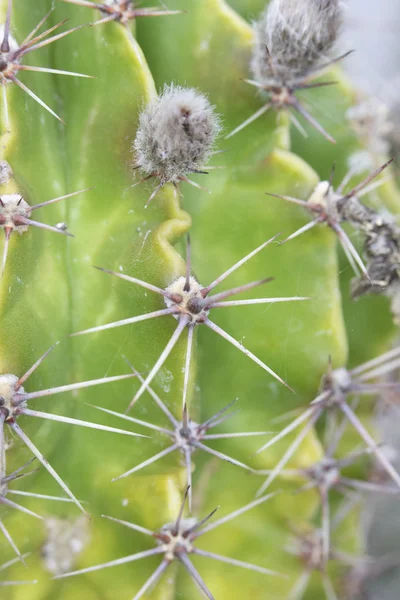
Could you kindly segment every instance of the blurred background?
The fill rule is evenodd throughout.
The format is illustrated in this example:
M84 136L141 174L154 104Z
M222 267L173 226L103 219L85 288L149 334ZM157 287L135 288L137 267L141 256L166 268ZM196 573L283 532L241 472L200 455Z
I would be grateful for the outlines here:
M353 81L360 90L377 98L397 110L397 128L400 124L400 0L347 0L346 5L347 20L345 32L346 43L349 47L357 50L344 62L345 66ZM363 526L367 553L371 556L389 557L386 562L371 564L365 595L360 596L360 600L398 600L400 596L400 568L392 565L400 565L400 502L398 498L382 497L370 497L367 505ZM381 432L381 439L389 440L388 447L392 453L396 467L400 468L400 429L394 425L399 415L394 420L392 414L386 409L377 415L377 425ZM392 411L400 412L400 395L397 401L398 408L391 408Z
M345 4L347 17L346 29L345 34L350 45L356 52L345 61L345 65L358 85L368 92L376 93L383 96L391 80L400 80L400 44L399 37L400 15L400 0L346 0Z

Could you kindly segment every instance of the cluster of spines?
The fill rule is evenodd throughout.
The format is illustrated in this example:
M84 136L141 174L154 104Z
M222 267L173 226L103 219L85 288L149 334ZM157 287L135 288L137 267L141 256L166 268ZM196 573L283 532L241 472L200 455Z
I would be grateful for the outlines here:
M138 18L145 17L154 17L181 14L182 11L170 10L160 7L150 8L140 7L138 3L132 0L114 0L107 2L94 2L86 0L64 0L65 2L93 9L100 12L101 18L93 22L92 25L99 25L114 21L126 26L132 21Z
M360 199L387 182L387 178L378 176L394 162L393 158L374 170L364 179L348 191L344 191L354 174L350 169L336 190L333 185L334 168L332 169L330 179L319 183L314 190L308 200L303 200L289 196L268 193L268 194L304 208L311 214L312 220L287 237L282 243L289 241L320 225L327 225L336 235L354 273L358 279L358 285L363 285L365 280L373 288L382 286L382 280L375 280L371 278L367 268L351 240L343 228L342 223L349 223L357 230L365 234L370 234L371 224L375 220L382 220L382 216L361 204Z
M0 375L0 454L1 468L0 491L0 504L4 504L38 518L42 517L10 500L8 494L17 494L51 500L66 501L72 501L86 514L85 510L81 503L74 495L67 485L46 459L30 438L19 424L19 420L22 416L60 422L72 425L132 436L144 437L142 435L116 428L50 413L30 409L28 405L31 401L56 394L77 390L92 386L104 384L133 377L133 374L122 375L55 387L30 393L25 392L24 384L34 372L43 362L55 346L52 346L43 356L39 358L25 374L20 377L10 374ZM6 461L6 432L9 428L25 445L59 485L66 494L65 498L51 497L33 493L20 492L8 489L8 483L23 476L20 471L27 465L21 467L11 474L7 474ZM0 528L16 553L20 555L16 545L1 520Z
M2 39L0 47L0 82L2 87L3 97L4 123L6 130L9 130L9 116L6 87L9 83L16 85L20 88L29 96L57 119L62 122L62 120L53 110L17 77L18 72L27 71L90 78L90 75L42 67L21 64L21 61L26 55L55 42L82 28L82 25L55 35L50 35L55 31L61 27L66 21L62 21L54 26L39 34L38 32L49 17L53 10L50 10L28 35L20 45L11 37L11 17L13 0L8 0L6 20L2 33Z
M320 392L307 410L260 449L265 450L297 428L301 423L306 423L276 467L270 472L259 493L264 492L278 475L295 474L306 479L306 483L301 489L318 488L321 498L322 520L321 527L317 528L315 543L321 546L318 564L306 565L305 572L295 589L304 591L304 585L308 580L312 569L322 572L324 585L328 599L334 597L327 590L334 590L324 569L329 560L338 559L331 547L331 524L329 506L329 493L331 489L341 490L349 488L358 492L400 493L400 477L365 428L348 402L348 397L354 395L373 395L385 389L398 389L398 384L368 383L396 370L400 363L400 352L398 348L351 370L330 368L322 383ZM145 530L158 540L156 548L104 564L59 576L57 578L93 571L134 561L157 554L164 554L164 560L134 598L139 599L151 585L156 582L172 561L176 559L184 565L209 598L213 598L206 585L189 560L187 554L199 554L234 565L269 574L267 569L197 549L191 544L197 535L191 535L201 526L194 519L182 522L184 529L163 527L158 534ZM174 426L174 430L167 430L135 418L98 407L106 412L151 429L161 431L176 441L167 451L182 451L188 471L188 485L185 497L189 496L189 507L191 503L191 454L195 449L210 450L200 441L207 439L206 431L227 418L225 409L199 425L191 423L185 406L182 423L178 421L155 392L149 387L150 394ZM327 446L324 458L313 466L295 471L285 471L285 467L308 431L325 412L327 419L333 419L337 410L341 410L345 418L337 427L336 421L327 431L333 432L326 440ZM342 475L341 471L365 453L374 454L396 486L352 479ZM333 456L348 423L355 427L368 448L340 459L334 459ZM107 382L107 379L29 393L20 393L21 398L15 398L15 406L25 405L28 400L50 394ZM202 533L268 500L272 494L267 494L212 525L202 529ZM122 433L130 433L111 428L55 416L56 420ZM8 422L17 433L14 422L18 415L13 416L3 402L1 410L2 422ZM266 475L225 455L211 452L220 458L247 469L257 475ZM163 451L158 455L125 473L122 477L129 475L167 454ZM25 382L27 378L43 361L48 352L18 381ZM72 500L82 508L68 489L56 474L57 480ZM113 519L137 531L144 532L143 527ZM263 435L268 432L236 433L238 437L245 435ZM6 479L14 479L20 474L19 470ZM183 505L176 523L181 524ZM26 409L24 414L31 416L36 412ZM55 500L68 501L68 498L47 498ZM54 471L43 463L54 477ZM22 509L33 516L39 517L26 509ZM37 458L43 462L43 457L35 453ZM21 509L13 503L7 502L11 506ZM31 494L40 498L45 498L39 494ZM298 554L304 558L304 550ZM128 377L120 376L111 380ZM219 438L218 434L209 438ZM44 418L53 418L52 414Z
M226 298L267 282L271 278L247 284L208 298L210 291L236 269L265 247L272 239L268 241L238 262L205 289L191 275L189 259L186 276L179 278L166 289L157 288L153 285L119 273L108 272L158 293L164 298L167 307L153 313L127 319L81 332L79 334L106 329L160 316L171 315L178 320L178 326L156 364L145 379L137 374L142 384L129 406L129 411L145 390L149 392L166 415L175 429L162 431L176 441L168 451L179 450L183 453L187 471L188 483L185 498L176 522L165 526L157 533L132 524L122 523L156 538L158 544L157 549L95 567L91 567L79 572L87 572L157 554L164 554L164 560L134 598L138 600L161 576L173 559L177 558L189 572L192 578L209 598L213 597L199 574L186 555L192 552L218 560L264 573L272 573L266 569L192 548L191 541L199 535L198 531L213 513L203 521L189 524L183 518L184 505L187 495L191 506L191 471L190 458L194 449L202 449L246 469L253 470L248 466L227 456L209 449L201 441L208 439L217 439L218 435L208 435L207 430L226 419L222 411L202 424L193 424L187 409L187 394L194 328L195 324L205 324L231 343L279 381L288 385L266 365L209 319L210 310L219 307L279 302L291 300L306 300L306 298L268 298L224 302ZM347 420L357 429L367 446L367 451L374 454L399 488L400 477L365 428L347 401L347 396L353 394L375 394L385 389L385 384L372 384L364 382L392 371L398 366L397 350L382 356L359 368L348 372L348 388L342 389L335 377L339 374L331 370L326 377L324 388L307 411L260 449L264 450L293 430L301 423L307 424L274 469L270 472L267 480L262 487L263 492L282 471L301 442L325 410L341 409ZM332 14L327 11L326 2L317 2L318 8L315 15L321 19L315 23L315 37L307 42L307 51L303 53L302 64L291 65L286 54L290 45L283 51L266 48L263 60L274 82L256 82L257 86L278 95L285 91L288 96L278 101L273 94L270 104L262 109L262 113L271 107L278 108L290 106L296 109L327 137L332 140L298 102L294 95L295 91L321 85L306 83L305 79L318 73L325 65L321 64L321 56L330 50L337 36L340 23L338 3L332 2ZM159 100L172 100L176 109L177 103L182 118L180 122L183 131L187 134L191 126L192 108L198 103L203 129L206 128L206 143L199 150L195 148L196 136L189 136L188 154L186 163L173 152L164 174L160 169L151 168L150 160L145 161L142 151L141 140L137 138L135 145L138 160L136 167L148 172L147 177L159 177L160 183L156 191L164 184L170 182L177 186L179 181L188 181L186 171L200 173L201 163L210 156L215 137L220 127L218 120L204 97L193 91L170 87ZM1 398L0 411L3 428L9 424L63 488L69 498L57 498L66 501L72 500L83 510L82 506L15 421L21 415L43 418L132 435L136 434L112 428L31 410L27 408L26 402L43 396L133 376L134 374L74 384L37 392L27 393L22 392L22 384L47 356L47 352L22 378L6 382L15 388L11 398ZM186 327L188 332L183 399L182 421L178 421L151 388L150 384ZM338 209L343 207L341 201L360 196L362 188L372 189L368 186L385 166L343 196L344 183L335 193L333 213L330 213L331 206L323 205L329 195L333 193L331 180L324 191L322 203L309 203L308 208L313 212L314 204L318 205L318 217L312 225L325 221L337 233L354 270L358 273L357 266L368 280L369 275L355 249L340 226L340 220L348 220ZM132 19L142 16L158 16L177 13L178 11L136 9L131 2L120 0L102 5L82 0L65 0L71 3L98 9L104 16L96 24L115 20L125 25ZM61 38L79 28L52 37L38 46L40 40L62 24L60 24L33 38L44 21L43 19L24 43L14 52L20 52L11 58L2 73L11 65L13 69L28 70L19 64L22 46L28 43L30 51ZM330 553L330 528L328 519L326 485L322 494L320 486L322 504L323 524L318 534L322 544L322 566L316 567L323 572ZM270 26L268 19L278 18L277 23L286 27L283 17L291 2L280 0L273 0L266 14L267 33ZM215 523L200 529L202 533L270 499L268 494ZM9 1L7 17L1 51L4 55L13 51L10 44L11 1ZM27 222L33 209L81 192L76 192L39 205L26 208L25 221L14 223L14 227L34 225L44 226L35 222ZM55 116L59 117L13 75L8 80L14 82ZM325 458L331 460L330 469L338 470L347 459L334 462L331 456L335 445L331 443ZM150 428L157 428L151 424L98 407L102 410ZM11 230L3 217L6 240L3 262L4 267ZM373 484L353 481L352 486L367 490L377 489ZM327 598L333 598L334 591L325 576L323 581ZM267 432L246 432L235 434L224 434L239 437L245 435L263 435ZM186 114L179 103L188 98L190 110ZM397 494L397 489L382 486L379 491ZM142 463L121 476L126 476L147 465ZM0 485L15 477L15 473L8 476L4 473ZM328 26L321 38L323 19L328 19ZM164 456L165 452L151 459L147 464ZM318 487L321 482L314 479L310 485ZM58 71L57 73L81 76L86 75ZM183 142L178 134L175 149ZM351 484L341 477L340 484ZM295 55L301 56L299 43ZM312 479L310 468L305 475ZM256 75L255 61L256 53L253 62L253 70ZM50 69L39 69L46 72L56 72ZM284 196L285 200L301 202ZM2 378L14 377L8 374ZM4 91L6 81L2 81ZM4 200L1 204L4 210L5 204ZM237 130L254 119L252 118ZM149 116L144 110L142 115ZM299 231L290 238L303 232ZM75 575L69 572L66 576ZM4 448L4 436L2 442Z

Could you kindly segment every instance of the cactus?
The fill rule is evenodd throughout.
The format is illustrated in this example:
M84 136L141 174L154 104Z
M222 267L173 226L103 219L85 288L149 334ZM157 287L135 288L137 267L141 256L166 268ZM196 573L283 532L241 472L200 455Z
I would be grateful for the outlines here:
M339 3L282 0L237 2L169 0L168 7L153 8L124 0L89 2L82 0L1 0L0 80L3 96L1 116L0 225L4 232L0 294L0 583L5 600L146 598L169 600L176 598L271 599L353 598L361 585L361 565L370 564L358 526L363 497L369 493L398 494L400 478L383 446L377 444L372 417L377 398L397 389L390 377L399 365L399 350L391 347L396 332L397 228L394 222L400 202L388 157L370 147L345 118L356 96L334 59L349 50L334 46L341 20ZM383 249L389 253L390 270L383 285L375 280ZM300 6L303 19L287 20ZM371 474L379 471L384 481L375 481ZM264 10L253 29L250 20ZM302 33L290 39L294 24Z

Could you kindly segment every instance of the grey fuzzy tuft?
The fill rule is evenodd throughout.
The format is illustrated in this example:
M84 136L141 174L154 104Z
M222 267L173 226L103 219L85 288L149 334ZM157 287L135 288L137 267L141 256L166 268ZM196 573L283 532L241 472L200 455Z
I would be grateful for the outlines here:
M192 88L187 88L171 85L166 85L161 96L151 102L143 110L139 119L139 125L133 148L135 155L135 166L139 167L146 175L156 174L162 182L177 182L181 176L202 168L207 162L214 145L215 140L221 128L219 119L210 103L204 95Z
M339 0L272 0L258 22L254 24L255 34L255 41L251 66L252 71L257 81L266 85L288 83L296 79L305 77L318 67L322 60L326 58L336 41L342 25L342 8ZM275 76L267 58L266 46L269 50L276 72Z

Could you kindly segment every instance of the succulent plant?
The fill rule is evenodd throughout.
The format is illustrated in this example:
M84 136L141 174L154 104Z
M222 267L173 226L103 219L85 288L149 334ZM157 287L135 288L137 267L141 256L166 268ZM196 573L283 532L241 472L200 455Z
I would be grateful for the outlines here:
M353 598L369 560L359 526L363 499L368 493L399 494L400 478L372 424L376 399L383 391L396 393L400 351L393 345L398 317L399 235L395 219L400 203L386 144L371 145L345 118L356 97L335 60L350 49L340 47L341 3L322 0L251 0L229 4L223 0L169 0L168 7L152 7L127 0L88 2L84 0L1 0L0 81L2 88L0 180L0 226L4 231L0 288L0 505L0 586L5 600L148 598L288 599ZM249 18L259 13L253 28ZM373 479L374 468L383 481Z

